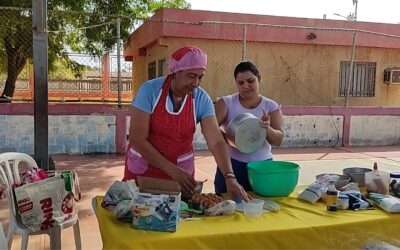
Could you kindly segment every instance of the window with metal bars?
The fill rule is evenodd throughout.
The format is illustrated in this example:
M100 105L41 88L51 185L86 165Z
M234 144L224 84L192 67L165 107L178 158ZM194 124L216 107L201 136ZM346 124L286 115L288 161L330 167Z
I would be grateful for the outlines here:
M166 60L164 59L160 59L158 62L158 75L159 77L163 76L167 74L166 65Z
M375 97L375 89L376 67L376 62L353 62L353 75L352 80L349 91L349 96L354 97ZM350 61L341 61L340 64L339 87L339 97L346 97L347 88L347 84L349 80L350 68Z
M153 79L157 77L156 64L156 62L154 61L148 64L148 78L149 80Z

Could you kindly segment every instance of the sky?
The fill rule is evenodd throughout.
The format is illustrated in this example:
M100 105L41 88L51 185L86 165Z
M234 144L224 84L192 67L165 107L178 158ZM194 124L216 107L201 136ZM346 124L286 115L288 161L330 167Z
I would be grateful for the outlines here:
M348 15L355 12L355 5L353 5L353 0L186 0L191 3L192 9L230 12L282 16L313 18L323 18L325 13L327 19L345 20ZM357 21L362 21L384 23L400 23L400 0L358 0L357 9ZM334 15L336 13L344 17Z

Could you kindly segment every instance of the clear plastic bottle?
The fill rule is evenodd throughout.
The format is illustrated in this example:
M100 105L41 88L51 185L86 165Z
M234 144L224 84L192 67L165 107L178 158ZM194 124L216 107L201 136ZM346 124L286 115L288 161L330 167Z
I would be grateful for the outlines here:
M376 162L374 162L373 169L374 170L366 173L365 174L365 179L366 189L368 192L372 192L377 193L378 189L376 183L378 181L375 181L379 178L379 174L378 167Z
M338 192L335 187L334 181L330 181L326 195L327 209L329 211L337 211L338 209Z
M380 193L381 194L386 194L389 192L390 178L389 173L383 171L379 171L377 163L375 162L373 167L373 171L372 171L365 173L365 178L366 188L368 192Z

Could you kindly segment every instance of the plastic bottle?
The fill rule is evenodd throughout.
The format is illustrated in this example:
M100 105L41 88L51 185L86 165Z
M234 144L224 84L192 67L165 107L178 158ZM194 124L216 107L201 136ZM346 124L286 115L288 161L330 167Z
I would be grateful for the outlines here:
M343 194L339 194L338 197L338 208L342 210L345 210L349 208L349 197L347 195Z
M389 191L390 177L388 173L381 171L378 170L378 166L376 162L375 162L373 167L373 171L372 171L365 173L365 180L367 191L370 192L378 193L383 194L387 194Z
M328 189L326 194L327 208L328 211L337 211L338 209L338 192L335 187L334 183L335 183L334 181L330 181L329 184Z

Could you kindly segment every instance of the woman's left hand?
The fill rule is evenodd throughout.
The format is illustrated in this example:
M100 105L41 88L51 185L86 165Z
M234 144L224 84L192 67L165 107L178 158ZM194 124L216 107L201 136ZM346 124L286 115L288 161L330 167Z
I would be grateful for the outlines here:
M267 130L268 126L270 126L270 116L263 108L263 116L261 118L261 127L266 128Z
M243 188L237 181L235 178L228 178L224 181L226 182L227 191L230 195L233 200L237 200L237 198L239 198L244 201L247 202L251 201L252 199L252 198Z

